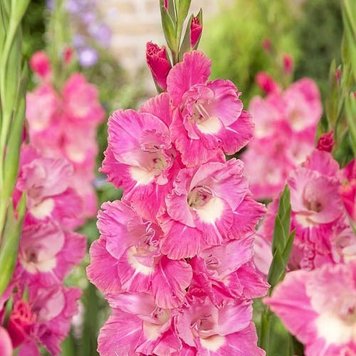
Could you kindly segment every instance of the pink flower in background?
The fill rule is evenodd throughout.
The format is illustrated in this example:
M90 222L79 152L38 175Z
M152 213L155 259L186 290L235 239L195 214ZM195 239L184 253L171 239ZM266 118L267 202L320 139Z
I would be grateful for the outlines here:
M33 72L37 74L41 79L46 80L50 78L52 70L50 61L46 53L42 51L39 51L34 53L30 60L30 66Z
M66 82L62 91L62 95L65 113L69 121L72 121L73 124L82 125L86 128L94 126L103 121L105 113L98 99L98 89L92 84L88 83L85 77L81 74L75 72Z
M77 218L81 211L81 206L82 202L80 198L70 187L70 182L73 171L71 165L63 159L53 159L41 157L38 153L30 148L24 147L24 150L21 169L17 184L17 189L21 192L26 192L27 198L27 205L29 217L36 220L45 220L51 218L56 219L66 226L71 227L77 227L82 221Z
M0 354L4 356L10 356L13 354L13 350L12 343L7 331L2 327L0 327Z
M73 267L81 261L85 253L86 241L84 236L68 231L63 231L57 223L50 221L27 225L24 227L20 244L19 255L19 259L22 270L22 278L28 280L32 283L36 282L42 285L48 285L59 284Z
M202 52L194 51L185 55L182 62L178 63L170 72L167 79L167 90L172 100L174 110L173 121L171 125L172 139L177 149L181 153L183 163L190 167L195 166L216 158L222 151L227 154L233 154L247 144L251 138L253 126L249 114L243 111L243 104L239 98L240 94L232 82L224 80L209 81L211 62Z
M341 184L339 188L339 192L341 196L343 203L349 217L354 221L356 221L356 161L354 158L340 173Z
M295 270L300 268L311 270L327 263L337 264L347 262L356 258L356 240L353 235L351 226L346 216L346 211L340 193L340 171L338 165L329 152L314 150L304 163L292 171L287 181L291 194L291 229L296 231L293 248L288 267ZM268 206L268 211L262 226L259 231L259 239L263 238L268 246L272 241L274 224L278 206L278 197ZM256 250L257 260L263 260L264 250ZM263 267L264 273L268 270L267 266ZM265 265L272 260L270 256Z
M35 321L29 333L30 338L21 344L21 351L24 355L29 354L27 350L37 348L37 341L44 346L52 355L60 355L60 345L69 332L71 320L74 315L77 311L77 302L80 295L80 290L73 288L65 288L61 286L54 286L50 288L43 288L32 285L29 290L29 302Z
M172 67L170 62L166 48L164 46L160 47L156 44L152 42L148 42L146 46L146 58L147 64L150 69L152 75L155 82L161 89L165 90L167 87L167 82L166 84L168 74ZM166 7L168 9L168 2Z
M317 149L322 150L320 151L332 152L333 147L335 142L334 141L334 135L332 131L321 135L318 141L317 145Z
M287 75L291 75L293 71L294 67L294 62L292 56L291 56L288 54L284 54L283 59L283 69L285 74Z
M26 117L29 123L29 127L30 135L34 135L45 130L49 128L52 122L54 116L60 109L60 101L56 93L50 84L42 84L33 91L27 94L26 103Z
M103 121L105 112L100 103L97 88L92 84L88 83L83 74L73 73L58 92L54 88L51 83L43 82L32 92L27 94L27 103L26 114L29 124L29 133L31 144L38 149L45 157L54 158L65 158L75 167L70 185L82 198L87 204L83 205L81 213L83 219L94 215L97 209L96 195L93 188L95 161L98 149L96 141L96 128Z
M280 92L276 83L267 75L257 77L261 86L269 93L265 98L255 97L251 101L249 110L255 122L255 137L251 142L242 158L246 165L247 176L250 177L252 194L259 199L271 199L277 196L282 189L291 171L298 165L304 161L314 148L314 141L317 125L322 113L320 95L317 87L311 79L305 78L294 83L285 90Z
M326 265L311 272L301 270L288 273L285 279L275 290L271 298L266 298L265 302L282 321L288 330L298 338L305 346L305 352L307 356L321 355L319 356L351 355L356 353L355 317L356 303L356 265L352 263L345 265Z
M275 82L271 76L264 72L258 72L256 76L256 82L257 84L260 88L262 90L267 94L273 93L274 92L278 93L280 90L280 89L279 85Z

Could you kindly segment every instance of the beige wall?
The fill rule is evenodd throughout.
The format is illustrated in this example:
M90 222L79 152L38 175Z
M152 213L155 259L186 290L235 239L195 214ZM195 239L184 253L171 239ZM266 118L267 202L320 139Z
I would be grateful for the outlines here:
M159 0L106 0L101 2L101 11L107 24L111 27L113 34L111 47L113 53L126 70L133 74L145 63L145 46L147 41L153 41L159 44L164 44L164 39L162 33L160 22ZM210 16L217 11L219 1L225 2L229 0L192 0L192 10L196 14L202 6L206 18Z

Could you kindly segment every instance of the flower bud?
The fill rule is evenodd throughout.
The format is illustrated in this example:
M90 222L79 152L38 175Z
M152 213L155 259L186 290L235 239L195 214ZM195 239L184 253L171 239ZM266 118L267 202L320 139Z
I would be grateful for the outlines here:
M15 303L12 313L11 313L7 329L11 339L13 347L15 348L22 344L27 338L30 333L33 326L35 322L35 317L32 313L31 309L27 302L23 301L24 300L20 300Z
M293 71L294 66L293 59L290 55L286 54L283 57L283 68L284 72L286 75L290 75Z
M260 88L262 90L267 94L274 92L278 92L279 91L279 87L277 83L275 82L271 76L264 72L259 72L256 76L256 82L257 84Z
M37 74L40 78L44 79L48 79L48 78L51 74L51 65L48 57L46 53L42 51L39 51L35 53L34 54L30 60L30 66L33 72Z
M270 54L272 49L272 43L270 39L266 38L262 41L262 46L264 50L267 54Z
M168 58L168 56L165 46L160 47L152 42L148 42L146 46L146 60L148 65L150 69L155 82L161 89L165 90L167 86L166 81L169 72L171 68L171 64Z
M200 40L202 33L202 25L198 16L193 16L191 23L190 30L190 40L191 48L196 48Z
M333 148L334 144L334 140L333 131L330 131L330 132L322 134L319 139L317 145L317 149L321 151L331 152Z
M69 65L71 61L73 56L73 49L70 47L66 47L63 52L63 57L65 64Z

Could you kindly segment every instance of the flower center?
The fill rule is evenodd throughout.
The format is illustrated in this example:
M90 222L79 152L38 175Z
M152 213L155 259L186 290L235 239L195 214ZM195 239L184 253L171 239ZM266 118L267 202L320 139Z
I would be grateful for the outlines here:
M203 207L204 206L210 201L213 196L213 193L209 187L203 186L196 186L198 187L194 187L188 195L188 197L187 201L189 206L194 209L198 209Z
M322 203L315 199L309 199L311 200L305 199L304 200L304 206L310 211L312 211L318 213L322 211L323 207Z
M166 323L170 318L170 312L168 309L164 309L157 307L156 307L152 313L152 318L155 320L157 324L162 325Z
M206 338L210 337L214 334L213 329L214 325L214 321L212 320L212 316L209 314L205 315L204 315L199 319L195 321L191 324L191 328L192 332L195 337Z
M196 123L200 124L208 120L209 120L210 116L208 112L201 101L197 101L193 106L193 113L191 117L192 121Z

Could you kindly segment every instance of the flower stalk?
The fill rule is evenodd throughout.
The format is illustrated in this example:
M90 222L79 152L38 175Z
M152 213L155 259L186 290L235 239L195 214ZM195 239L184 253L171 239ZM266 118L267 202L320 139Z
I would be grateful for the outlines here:
M2 294L11 278L16 259L19 239L21 231L22 221L25 211L25 197L23 197L17 207L13 208L12 196L18 171L20 148L22 140L23 126L25 114L26 69L23 65L23 61L21 53L22 48L21 22L30 0L0 1L0 14L2 21L0 32L0 153L0 268L2 272L0 279L0 295Z

